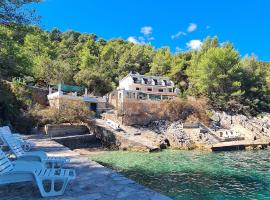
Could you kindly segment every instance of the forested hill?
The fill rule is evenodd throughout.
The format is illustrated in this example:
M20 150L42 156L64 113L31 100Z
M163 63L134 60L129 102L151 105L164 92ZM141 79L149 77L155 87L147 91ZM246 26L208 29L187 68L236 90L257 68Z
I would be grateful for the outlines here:
M167 47L156 49L149 44L134 44L122 39L114 39L107 41L94 34L83 34L73 31L60 32L57 28L49 32L36 27L24 25L1 25L0 28L0 74L3 79L11 79L15 77L19 77L32 82L42 81L48 84L64 83L81 85L86 87L92 92L96 94L102 95L114 89L117 85L119 80L132 70L144 74L168 76L176 83L176 86L180 88L182 97L189 95L207 97L211 106L217 109L224 110L229 110L235 112L244 112L255 113L263 111L268 111L270 106L270 64L259 61L255 56L242 58L231 43L220 44L217 37L211 38L206 38L200 50L183 52L172 54Z

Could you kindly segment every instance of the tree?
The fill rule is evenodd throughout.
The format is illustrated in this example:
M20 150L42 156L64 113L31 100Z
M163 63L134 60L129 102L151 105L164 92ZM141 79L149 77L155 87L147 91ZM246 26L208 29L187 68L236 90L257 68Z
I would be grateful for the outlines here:
M244 104L246 109L244 110L246 114L247 113L255 114L259 112L265 111L269 111L270 107L270 99L269 101L270 90L268 82L269 80L269 71L270 73L269 63L268 65L262 62L258 61L258 60L255 55L250 56L252 57L248 57L246 56L241 62L241 89L245 92L243 96L243 100L242 104Z
M170 70L171 62L171 58L170 49L168 48L162 48L158 49L153 58L153 60L151 64L150 74L158 76L163 76L167 74Z
M39 80L41 80L48 84L48 85L61 83L72 84L74 83L73 78L75 72L73 71L73 67L68 63L64 61L58 60L52 60L48 57L46 56L44 57L42 56L37 59L33 70L35 78Z
M40 0L1 0L0 3L0 24L2 24L7 25L12 23L21 24L28 24L34 21L37 21L38 19L35 15L34 10L27 9L22 9L22 7L26 4L38 2L42 1Z
M241 91L241 83L238 76L239 74L239 68L240 56L238 52L236 51L232 45L228 43L220 47L211 47L196 60L192 60L190 68L187 69L187 74L189 77L190 86L189 90L191 94L196 95L200 95L208 97L213 107L219 109L228 110L230 106L230 101L241 98L243 91Z
M24 54L22 50L21 45L18 41L14 40L15 32L12 28L3 26L0 26L0 77L3 78L9 78L15 76L22 76L31 74L31 65L29 65L29 61L28 56Z
M181 91L183 95L188 88L188 77L186 73L186 71L190 66L190 64L192 56L191 52L186 52L188 53L178 53L172 56L171 66L171 70L170 71L169 76L174 82L177 88L178 87Z
M90 71L86 69L84 69L77 73L74 78L77 84L84 86L88 88L88 91L92 92L95 95L104 95L109 92L112 91L113 87L113 85L109 79L101 73L97 71Z
M62 38L61 37L61 31L59 29L55 28L49 33L49 37L52 42L58 42L56 43L61 42Z

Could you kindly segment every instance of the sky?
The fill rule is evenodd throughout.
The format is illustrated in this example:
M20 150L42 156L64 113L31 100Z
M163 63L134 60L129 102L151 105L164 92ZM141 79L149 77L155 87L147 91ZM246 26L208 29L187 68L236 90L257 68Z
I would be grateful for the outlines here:
M170 47L172 52L185 51L191 49L198 49L204 39L208 36L212 37L216 35L222 43L228 41L232 42L242 56L254 54L260 59L264 61L270 61L270 0L164 0L45 0L44 2L34 5L41 18L40 26L44 29L49 30L56 28L65 31L70 29L84 33L94 33L103 39L120 38L125 39L135 43L150 43L157 48L166 46Z

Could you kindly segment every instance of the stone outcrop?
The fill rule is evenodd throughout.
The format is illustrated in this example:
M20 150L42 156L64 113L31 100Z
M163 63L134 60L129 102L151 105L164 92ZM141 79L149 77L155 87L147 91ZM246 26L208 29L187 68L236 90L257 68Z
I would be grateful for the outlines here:
M181 121L176 121L178 122L171 123L168 127L165 133L165 136L169 142L171 148L178 149L187 149L194 148L194 144L195 145L191 138L189 134L188 134L183 130L183 126Z
M212 117L211 118L214 126L217 125L221 128L236 130L242 133L247 139L251 139L255 138L259 139L264 139L270 138L270 114L268 113L264 113L259 117L250 117L242 115L230 115L224 112L212 112L214 113Z
M158 120L160 121L155 121L151 122L148 126L145 126L146 129L149 129L157 134L161 138L160 142L161 144L171 148L178 149L191 149L196 148L199 146L205 146L205 148L209 148L209 145L214 144L218 142L217 138L212 135L209 131L210 130L203 130L205 129L200 123L190 124L187 126L184 125L181 120L173 122L171 122L164 120Z

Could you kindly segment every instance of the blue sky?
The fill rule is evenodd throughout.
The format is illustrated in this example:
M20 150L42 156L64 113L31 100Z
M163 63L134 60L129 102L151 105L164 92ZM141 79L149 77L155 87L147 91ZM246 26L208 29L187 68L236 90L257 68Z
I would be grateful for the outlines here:
M186 50L190 48L197 48L205 37L218 35L220 42L231 41L243 56L246 54L256 54L261 60L270 61L270 0L205 0L201 1L197 0L45 0L44 2L35 5L38 14L42 16L41 25L44 29L50 30L55 27L63 31L71 29L85 33L94 33L105 39L118 38L128 39L133 42L146 43L150 43L156 47L169 46L172 52Z

